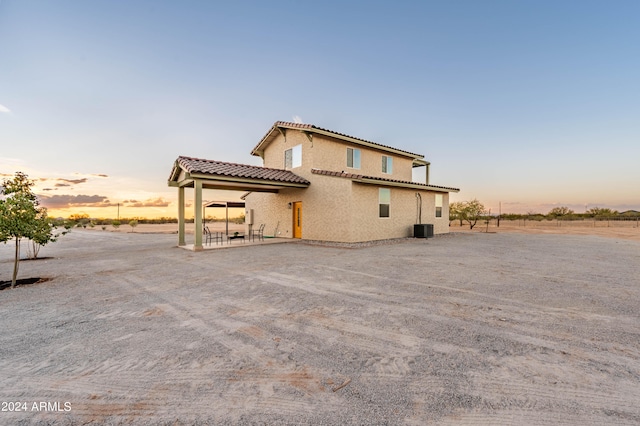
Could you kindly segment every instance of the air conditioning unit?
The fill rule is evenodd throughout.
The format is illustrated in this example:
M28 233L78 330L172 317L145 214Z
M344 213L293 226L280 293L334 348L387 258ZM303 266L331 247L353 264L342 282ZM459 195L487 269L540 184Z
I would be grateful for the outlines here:
M434 235L434 225L432 224L415 224L414 227L414 237L417 238L432 238Z

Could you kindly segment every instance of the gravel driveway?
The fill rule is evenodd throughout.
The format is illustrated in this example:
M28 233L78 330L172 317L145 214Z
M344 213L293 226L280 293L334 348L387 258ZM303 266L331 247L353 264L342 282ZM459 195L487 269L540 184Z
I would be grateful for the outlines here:
M2 330L0 337L0 424L464 424L522 424L639 425L640 417L640 242L585 236L498 234L459 234L356 249L290 243L194 253L175 247L176 235L120 233L76 230L40 252L49 259L22 262L20 277L52 277L49 282L0 291ZM11 276L12 245L0 245L0 280Z

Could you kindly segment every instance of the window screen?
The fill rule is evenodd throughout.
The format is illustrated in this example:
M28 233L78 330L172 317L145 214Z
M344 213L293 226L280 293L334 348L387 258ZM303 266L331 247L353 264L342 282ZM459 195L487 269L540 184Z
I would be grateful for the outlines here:
M392 157L386 156L382 156L382 172L388 174L392 174Z
M360 150L358 149L351 148L347 148L347 167L358 169L360 168Z

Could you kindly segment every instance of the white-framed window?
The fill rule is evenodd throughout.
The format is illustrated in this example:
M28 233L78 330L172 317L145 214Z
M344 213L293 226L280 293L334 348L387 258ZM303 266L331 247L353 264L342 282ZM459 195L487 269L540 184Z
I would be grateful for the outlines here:
M392 174L392 167L393 159L392 157L383 155L382 158L382 172L386 174Z
M361 165L361 156L360 149L354 148L347 148L347 167L356 169L360 169Z
M290 169L302 166L302 146L303 145L299 144L285 151L285 157L284 161L285 165L285 169Z
M379 188L379 218L386 218L390 217L390 188Z
M435 217L442 217L443 198L443 194L436 194L435 197Z

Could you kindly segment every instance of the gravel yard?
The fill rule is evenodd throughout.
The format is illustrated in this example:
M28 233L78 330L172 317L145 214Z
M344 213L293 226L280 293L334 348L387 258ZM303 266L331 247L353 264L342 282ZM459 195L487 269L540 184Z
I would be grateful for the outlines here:
M3 330L0 336L0 424L328 424L509 424L640 425L640 242L595 236L458 233L427 240L410 240L356 249L293 243L193 252L175 247L177 235L75 230L40 252L48 259L21 262L20 278L47 277L49 282L0 291ZM13 245L0 245L0 280L11 278Z

